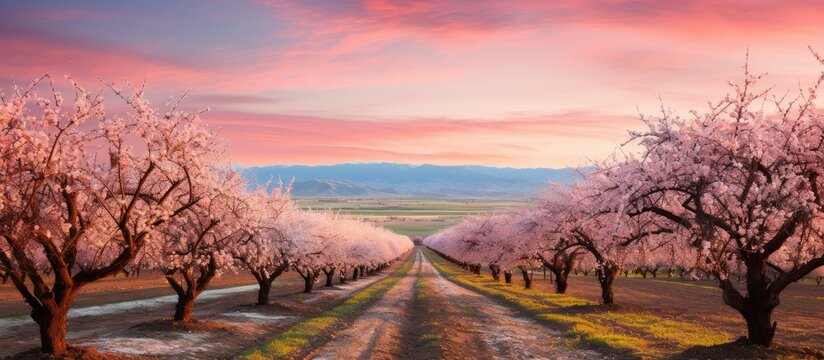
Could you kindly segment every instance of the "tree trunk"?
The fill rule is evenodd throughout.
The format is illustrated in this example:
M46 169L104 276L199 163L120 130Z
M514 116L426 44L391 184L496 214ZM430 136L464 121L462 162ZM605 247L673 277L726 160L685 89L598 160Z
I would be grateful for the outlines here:
M493 280L495 281L499 281L500 279L500 269L497 265L493 264L490 264L489 266Z
M532 280L529 273L525 268L521 267L519 267L520 271L521 271L524 282L524 288L527 289L531 289L532 281Z
M760 345L766 347L770 347L778 323L771 321L772 308L755 307L745 314L742 313L747 322L748 332L748 339L750 343Z
M315 281L315 279L312 273L310 271L304 278L305 282L304 293L310 293L312 292Z
M352 280L357 280L358 278L359 270L356 266L353 271Z
M721 287L723 291L723 299L726 304L738 310L747 323L748 333L748 341L753 344L769 347L771 344L778 323L771 321L772 310L779 304L778 295L771 292L757 293L749 293L747 297L742 297L738 291L733 288L731 281L721 281Z
M771 320L772 311L779 305L779 293L771 289L771 281L767 276L767 267L766 260L756 256L744 259L747 269L746 274L747 296L745 297L736 289L731 281L727 278L719 281L725 303L739 311L746 321L748 329L748 341L753 344L770 347L778 324Z
M619 270L617 266L609 264L600 267L596 270L596 274L600 283L602 292L602 298L603 304L613 304L614 302L613 283L619 272Z
M194 304L196 296L190 292L188 292L182 296L178 295L178 301L175 307L175 312L173 320L176 322L180 322L186 324L190 322Z
M269 305L269 295L271 287L272 282L274 279L273 277L271 280L263 279L257 279L258 281L259 287L257 305Z
M247 264L247 266L257 281L259 286L257 305L269 305L269 295L273 281L288 270L288 263L282 263L270 273L268 272L266 267L260 267L256 268Z
M510 284L511 284L512 280L512 272L510 271L504 271L504 273L505 283Z
M341 284L345 284L346 282L346 273L345 269L341 269L341 271L339 271L339 283Z
M332 287L333 285L333 278L335 273L335 269L333 268L329 271L325 271L324 269L324 273L326 277L326 282L325 286L328 287Z
M41 352L53 355L63 355L67 350L67 344L66 335L68 306L63 307L59 307L53 311L47 309L43 306L40 311L32 310L32 317L38 325L40 330L41 344Z
M823 278L824 280L824 276L818 276L816 279L816 281L817 285L821 285L822 281Z
M554 277L555 289L557 294L564 294L567 289L568 285L568 276L569 272L566 272L559 269L551 268L550 269Z

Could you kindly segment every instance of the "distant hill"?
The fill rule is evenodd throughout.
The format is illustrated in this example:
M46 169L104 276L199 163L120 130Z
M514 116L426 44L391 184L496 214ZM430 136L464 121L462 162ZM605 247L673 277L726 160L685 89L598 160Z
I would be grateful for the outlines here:
M346 163L344 164L315 166L293 165L280 165L244 168L245 174L252 184L262 184L271 179L282 179L285 183L294 179L293 195L297 197L435 197L458 198L518 198L532 195L551 182L562 183L569 183L577 176L575 170L571 168L554 169L548 168L505 168L470 165L461 166L417 165L390 163Z

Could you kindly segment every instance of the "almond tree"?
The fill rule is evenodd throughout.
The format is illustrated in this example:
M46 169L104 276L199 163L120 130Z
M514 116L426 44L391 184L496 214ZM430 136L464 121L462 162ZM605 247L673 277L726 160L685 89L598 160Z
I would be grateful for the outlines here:
M564 294L568 287L568 276L584 256L585 251L579 247L566 248L564 238L565 234L564 230L565 223L557 220L558 213L566 209L562 206L548 203L551 199L544 199L543 207L534 208L526 208L522 210L525 214L523 228L529 239L530 251L552 274L556 293Z
M161 270L169 284L178 296L173 321L185 324L190 322L195 301L200 294L206 290L212 279L233 268L235 263L231 251L243 235L242 216L248 213L249 204L243 195L246 184L237 172L219 168L203 174L196 179L199 189L198 196L200 200L173 220L169 221L161 227L157 241L148 246L142 258L150 260L150 265Z
M733 85L733 93L712 105L707 113L692 112L692 119L682 119L665 110L657 117L644 119L649 126L647 131L634 134L634 140L643 148L639 157L628 161L620 171L625 177L620 191L628 194L633 217L654 214L691 235L681 245L695 250L699 257L698 266L719 280L725 303L738 311L747 322L749 342L764 346L771 344L777 325L770 316L780 302L778 297L786 287L824 264L824 242L821 237L824 205L821 191L824 162L822 117L813 103L818 87L824 79L824 72L810 88L791 100L770 96L769 90L756 90L756 82L761 77L750 75L746 65L744 83ZM744 287L737 287L730 275L740 269L745 275ZM763 113L764 103L773 103L775 112L771 114Z
M660 226L660 221L649 215L630 217L626 211L622 193L616 190L616 178L609 172L610 168L602 167L600 169L585 175L582 183L572 185L567 189L558 187L546 193L539 202L539 206L546 214L546 221L557 224L555 230L559 240L556 251L567 251L579 248L585 250L594 257L596 264L596 274L601 288L603 304L614 304L613 284L625 261L630 247L641 240L664 243L673 231L665 226Z
M494 265L493 270L493 277L496 273L495 269L500 269L498 256L500 248L489 243L488 236L494 229L489 216L464 217L457 225L442 230L424 239L424 245L452 261L477 274L480 272L480 263L485 260Z
M293 242L295 246L292 251L291 262L292 269L298 273L304 280L304 293L311 293L315 283L325 263L324 252L327 248L332 246L337 234L333 223L334 218L331 214L323 213L318 213L306 211L301 213L299 220L294 224L295 229L299 229L300 238Z
M213 146L213 138L196 113L181 112L174 106L162 115L155 112L143 97L143 87L130 88L129 94L110 85L111 90L129 106L129 111L119 116L107 115L103 109L103 99L72 82L74 93L73 106L64 106L63 96L51 86L48 97L37 97L36 91L52 81L48 75L28 87L15 89L10 98L0 97L0 239L0 266L32 309L31 316L40 328L42 351L54 355L66 353L66 318L76 292L85 285L120 272L151 240L156 227L178 216L198 201L192 180L201 170Z
M505 281L510 284L512 270L517 269L521 272L525 288L531 288L532 277L529 269L540 265L537 253L527 231L527 212L523 210L490 215L469 217L465 218L457 225L443 230L424 239L424 245L436 251L451 260L463 265L476 274L480 274L481 265L488 264L494 280L499 280L501 271L505 276Z
M302 235L301 239L295 242L295 247L292 252L292 267L304 280L304 293L311 293L316 281L323 269L336 268L350 264L363 277L369 272L385 267L389 263L411 249L414 245L408 237L399 235L385 229L360 221L341 218L327 212L302 212L301 221L296 225Z
M815 278L816 283L821 286L822 280L824 280L824 267L820 267L813 271L813 275Z
M299 229L295 226L300 215L298 207L290 200L290 187L283 188L283 184L279 184L271 192L267 192L268 186L264 186L246 195L246 200L249 204L246 213L241 215L243 238L238 241L232 249L233 256L239 263L253 274L259 286L257 304L264 305L269 304L269 296L271 287L274 280L287 271L290 265L290 252L294 245L294 241L300 236L294 232Z

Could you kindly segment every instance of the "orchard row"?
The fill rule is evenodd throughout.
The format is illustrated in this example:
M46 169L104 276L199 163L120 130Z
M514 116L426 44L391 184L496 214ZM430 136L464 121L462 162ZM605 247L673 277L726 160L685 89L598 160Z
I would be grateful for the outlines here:
M178 296L174 320L188 322L196 298L208 287L211 280L225 271L250 271L260 284L258 302L266 305L271 284L283 272L293 270L305 279L305 291L309 293L323 271L328 279L362 275L386 266L414 246L408 238L360 221L339 218L331 213L303 211L290 199L288 186L273 184L250 190L240 173L226 162L218 136L200 119L199 112L180 111L180 100L168 104L166 113L156 112L145 99L142 86L128 85L126 91L107 84L107 89L124 102L127 110L113 116L104 111L102 94L90 92L70 80L74 92L72 105L67 105L47 75L26 88L15 88L11 97L0 96L0 276L11 281L31 308L31 316L40 328L42 351L56 355L66 353L66 317L77 291L88 284L121 272L135 272L145 268L161 271ZM36 95L45 87L48 98Z
M710 275L719 282L724 302L738 311L747 322L749 342L769 347L777 327L770 316L779 303L780 293L790 284L808 276L824 277L824 116L816 110L814 102L824 74L794 98L775 96L769 91L755 88L760 76L753 76L745 65L744 82L732 85L733 91L704 113L692 112L690 118L680 118L662 107L660 116L641 116L648 128L642 132L631 132L628 142L611 159L581 170L580 180L569 186L550 186L531 206L501 214L470 218L425 239L424 244L479 273L481 266L488 266L496 280L502 271L509 278L513 269L523 270L527 283L526 268L545 266L555 274L557 292L565 292L567 275L576 267L593 268L601 285L603 304L613 304L612 283L622 270L647 273L662 268Z

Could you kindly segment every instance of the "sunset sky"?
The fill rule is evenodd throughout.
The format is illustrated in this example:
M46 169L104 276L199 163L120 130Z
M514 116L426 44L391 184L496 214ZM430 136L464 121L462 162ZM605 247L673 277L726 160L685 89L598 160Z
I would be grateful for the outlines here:
M426 2L388 1L174 1L53 1L3 2L0 7L0 82L5 91L44 73L68 74L90 88L102 87L97 79L147 81L152 102L160 107L169 96L191 90L188 108L212 108L204 116L228 141L232 162L245 165L284 164L321 164L382 161L445 164L475 164L522 167L555 167L583 165L590 159L603 159L625 140L627 130L641 128L637 113L654 113L659 107L659 96L665 105L685 115L690 108L701 110L728 90L726 81L739 79L748 47L752 71L769 73L763 85L774 85L779 92L808 85L823 68L806 47L824 51L824 2L820 1L739 1L467 1Z

